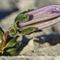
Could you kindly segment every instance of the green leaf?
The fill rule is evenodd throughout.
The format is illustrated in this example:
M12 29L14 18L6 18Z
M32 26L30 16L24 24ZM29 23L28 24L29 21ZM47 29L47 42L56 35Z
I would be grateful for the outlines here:
M5 51L11 55L16 55L16 48L10 48L7 50Z
M10 47L14 47L16 44L16 39L15 41L13 37L7 44L8 49Z
M22 29L21 31L24 35L28 35L28 34L32 33L38 29L34 27L28 27L30 28Z
M2 28L0 26L0 31L3 32L4 32Z
M0 26L0 38L1 40L4 32Z

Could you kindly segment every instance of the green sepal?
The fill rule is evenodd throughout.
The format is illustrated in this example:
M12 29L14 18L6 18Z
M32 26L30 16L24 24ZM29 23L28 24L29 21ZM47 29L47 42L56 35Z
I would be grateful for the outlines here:
M20 13L15 19L16 24L18 22L24 22L29 20L29 15L25 13Z
M31 33L32 33L38 29L34 27L27 27L29 28L21 29L21 33L25 34L23 35L27 35Z
M12 36L16 35L16 30L18 29L14 26L12 26L9 28L9 32L10 36Z

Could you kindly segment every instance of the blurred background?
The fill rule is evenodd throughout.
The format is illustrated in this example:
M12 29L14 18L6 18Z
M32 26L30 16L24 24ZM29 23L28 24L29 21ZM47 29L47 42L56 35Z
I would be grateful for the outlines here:
M17 11L23 11L29 9L33 9L38 8L49 5L60 4L60 0L0 0L0 19L2 19L11 14L12 13L16 12Z
M60 0L0 0L0 19L3 19L4 18L12 13L16 12L17 11L23 11L28 9L32 9L39 8L44 6L56 4L60 4Z

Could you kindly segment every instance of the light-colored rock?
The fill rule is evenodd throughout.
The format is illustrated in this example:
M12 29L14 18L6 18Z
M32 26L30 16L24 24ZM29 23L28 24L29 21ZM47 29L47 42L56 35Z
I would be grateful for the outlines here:
M32 50L33 52L34 48L33 40L30 40L28 44L26 44L28 45L24 47L20 54L21 55L28 55L26 56L31 55L32 55Z
M4 10L2 11L7 10L8 11L9 10L10 11L16 7L17 1L18 0L0 0L0 10Z
M17 5L20 10L23 11L30 9L32 9L36 8L35 4L36 0L19 0L20 2L19 1Z

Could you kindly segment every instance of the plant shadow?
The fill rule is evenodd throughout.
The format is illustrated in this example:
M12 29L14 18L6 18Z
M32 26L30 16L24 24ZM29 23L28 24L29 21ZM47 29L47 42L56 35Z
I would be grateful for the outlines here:
M25 36L24 35L22 41L18 42L21 44L19 44L19 48L17 50L17 55L19 55L19 54L29 42L30 40Z
M17 7L11 10L0 10L0 20L3 19L12 13L18 11L19 9Z
M60 43L60 35L58 34L51 34L47 35L43 35L36 37L40 39L38 40L34 40L37 42L42 44L46 42L47 42L52 46L57 44Z

